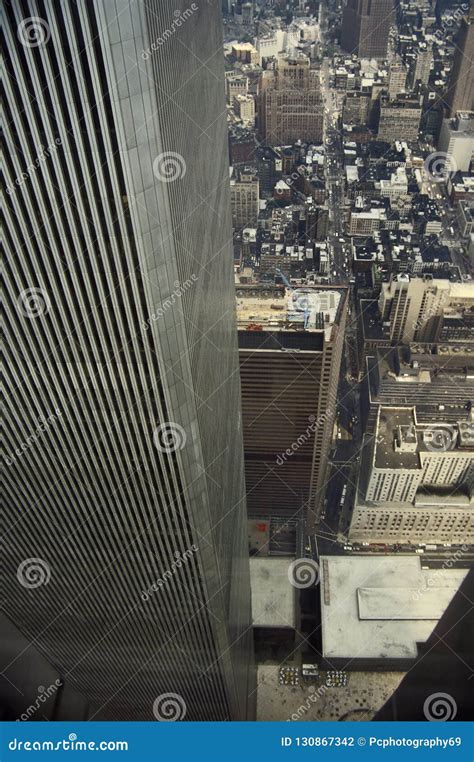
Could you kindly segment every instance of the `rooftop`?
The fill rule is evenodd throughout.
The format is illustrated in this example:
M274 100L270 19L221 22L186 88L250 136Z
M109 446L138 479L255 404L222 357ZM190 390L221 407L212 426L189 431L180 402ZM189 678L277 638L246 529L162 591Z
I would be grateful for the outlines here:
M342 288L332 288L301 286L279 292L279 296L275 298L275 293L269 294L266 288L260 289L256 288L249 291L249 296L237 297L237 321L239 329L256 330L285 331L291 329L308 331L325 330L329 328L340 320L342 306L346 290Z
M381 557L345 556L321 557L321 603L323 654L325 658L370 659L411 659L417 656L419 643L425 642L431 634L437 622L446 609L467 573L466 569L422 569L419 557L398 555Z
M415 407L395 407L381 406L378 415L376 433L375 458L374 463L375 467L381 469L418 469L422 467L419 453L445 453L467 449L474 450L474 424L469 421L459 421L454 424L450 423L420 424L417 420Z
M295 628L295 588L291 585L288 574L289 566L292 562L292 558L254 556L250 558L250 566L253 622L253 626L266 627Z

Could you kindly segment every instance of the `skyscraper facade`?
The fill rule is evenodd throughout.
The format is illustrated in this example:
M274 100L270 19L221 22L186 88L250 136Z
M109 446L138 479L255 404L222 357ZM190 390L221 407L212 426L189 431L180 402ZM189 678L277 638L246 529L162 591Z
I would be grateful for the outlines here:
M356 54L360 58L370 58L383 59L387 55L390 27L393 21L394 7L394 0L348 0L343 12L341 39L341 46L347 52Z
M318 287L296 290L289 294L271 296L266 288L257 289L250 287L247 291L238 288L238 317L246 480L249 516L292 516L297 514L306 520L309 528L313 528L318 520L323 499L336 410L336 400L347 313L347 290L343 287Z
M6 241L5 290L8 363L5 422L7 528L3 552L8 588L4 609L12 622L89 702L95 719L251 719L254 680L237 341L234 298L222 42L217 6L161 0L102 0L92 3L46 0L42 4L6 2Z
M472 1L467 15L462 19L459 35L456 46L448 91L445 98L450 114L454 116L459 111L474 111L474 7Z

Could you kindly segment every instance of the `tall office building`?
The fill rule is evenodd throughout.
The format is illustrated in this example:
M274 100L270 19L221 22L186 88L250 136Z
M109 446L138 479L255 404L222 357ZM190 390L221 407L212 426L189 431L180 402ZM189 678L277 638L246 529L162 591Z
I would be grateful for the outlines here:
M379 406L374 434L365 437L356 502L351 517L349 538L355 542L367 541L390 543L433 543L474 544L474 428L472 413L455 422L435 420L421 424L414 408L404 405L394 408Z
M395 100L390 100L387 96L383 95L380 101L380 116L378 130L378 140L392 143L398 140L402 134L405 141L415 143L418 141L420 124L422 113L422 107L420 101L416 98L409 95L399 94Z
M301 53L294 56L283 56L278 59L276 70L262 72L258 102L259 132L267 144L273 146L291 144L298 140L307 141L321 141L323 136L323 108L318 71L311 69L310 61L308 57Z
M469 172L473 162L474 152L474 111L468 112L459 112L452 118L447 118L443 119L439 136L438 145L438 150L446 155L445 167L443 169L443 176L447 177L450 173L458 171L465 172Z
M232 177L230 183L230 193L232 217L232 222L234 229L240 232L245 227L256 227L257 223L259 208L259 180L257 172L254 167L244 166L235 170L235 177Z
M235 305L234 300L222 44L217 5L160 0L29 2L6 3L6 240L6 327L8 336L5 421L7 529L3 557L8 590L3 606L11 621L59 671L62 678L86 696L96 719L252 719L253 681L250 598Z
M395 100L398 95L405 92L406 89L407 73L406 67L403 61L397 56L393 58L389 65L388 93L390 100Z
M273 293L271 289L250 287L238 289L238 317L245 463L249 516L292 516L298 514L307 520L310 531L318 520L323 497L336 410L336 400L347 310L347 288L315 287L299 289L288 294Z
M433 50L431 44L424 42L420 42L418 47L414 52L410 73L411 85L414 87L418 81L424 85L428 85L433 61Z
M471 2L467 15L462 19L459 35L456 46L448 90L445 96L445 101L452 116L461 111L474 111L474 6Z
M386 326L391 340L407 343L414 341L436 341L441 338L444 324L449 317L465 313L467 318L474 306L474 284L469 282L455 283L448 280L427 275L420 277L411 277L405 273L391 278L390 283L383 283L378 303L382 321ZM447 335L443 340L450 340ZM463 334L462 341L466 340Z
M356 54L360 58L370 58L384 59L387 55L390 27L394 20L394 0L348 0L343 12L341 36L341 46L347 52Z

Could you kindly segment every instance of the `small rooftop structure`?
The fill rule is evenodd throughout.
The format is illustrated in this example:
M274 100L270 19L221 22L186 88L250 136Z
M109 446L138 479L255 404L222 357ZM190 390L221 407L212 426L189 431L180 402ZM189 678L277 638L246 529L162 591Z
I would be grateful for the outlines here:
M472 422L462 421L426 424L417 422L416 407L391 407L382 405L379 409L377 420L374 464L377 469L423 469L422 453L428 454L444 453L447 458L450 453L456 454L462 449L474 451L474 427Z

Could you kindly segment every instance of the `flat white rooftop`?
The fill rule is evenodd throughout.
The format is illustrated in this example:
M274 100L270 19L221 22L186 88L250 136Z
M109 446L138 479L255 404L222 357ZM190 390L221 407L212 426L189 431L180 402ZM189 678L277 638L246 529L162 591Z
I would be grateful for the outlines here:
M290 565L294 559L290 557L261 557L255 556L250 558L250 566L253 626L283 628L295 628L295 589L289 581L288 570Z
M417 644L426 641L449 604L467 573L466 569L422 569L419 556L396 556L379 557L345 556L328 556L320 558L323 655L327 658L368 659L408 659L417 657Z

